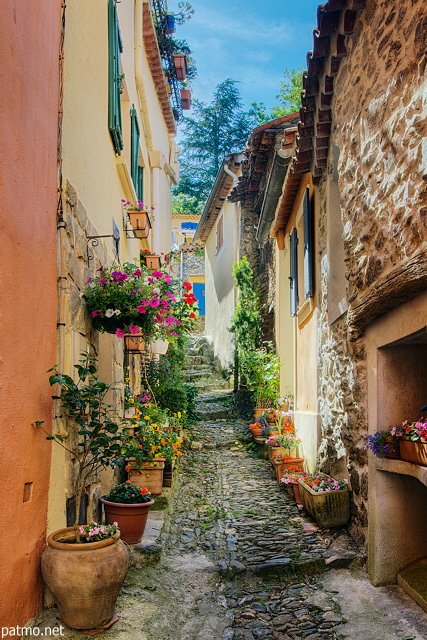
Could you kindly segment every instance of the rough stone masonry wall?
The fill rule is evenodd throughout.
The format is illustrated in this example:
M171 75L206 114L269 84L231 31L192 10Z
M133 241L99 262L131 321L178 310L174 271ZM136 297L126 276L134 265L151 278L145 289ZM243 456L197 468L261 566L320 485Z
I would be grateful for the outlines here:
M350 321L362 327L375 317L427 286L427 144L427 79L425 74L427 57L427 7L424 0L382 0L368 0L358 19L354 34L350 40L348 57L343 61L334 85L333 119L338 132L336 142L341 151L339 169L347 271L349 285Z
M61 299L60 308L60 323L59 330L62 334L63 347L65 351L65 361L74 364L78 361L80 352L92 347L96 355L100 355L99 333L93 330L90 316L82 299L86 280L95 274L98 268L112 260L112 250L108 251L104 241L100 240L97 247L89 246L90 253L93 257L88 267L88 242L84 234L95 237L99 233L89 220L87 212L78 198L75 189L67 181L65 195L65 209L64 214L65 228L61 233L62 253L61 257L63 277L60 292ZM91 479L86 489L88 496L88 521L97 520L100 516L99 498L106 492L101 482L102 478L99 474ZM111 340L111 347L108 355L102 354L104 363L111 358L108 368L114 381L124 380L123 369L123 349L118 340ZM119 415L123 415L123 392L120 385L115 384L108 401L117 407ZM69 500L67 504L67 519L70 524L74 519L74 502ZM70 461L69 466L69 482L68 495L72 495L71 486L73 469ZM133 368L135 363L132 361L129 368Z
M320 222L321 286L320 339L319 354L321 368L319 377L322 442L319 453L319 464L325 470L344 473L344 466L348 465L354 498L352 534L362 542L366 533L368 477L366 452L362 447L367 430L367 382L363 328L375 317L427 286L425 262L427 231L426 143L427 125L426 85L425 74L427 35L427 8L422 0L403 3L395 0L380 2L368 0L365 9L360 13L354 34L347 43L348 57L343 60L334 84L333 114L336 145L340 148L339 173L340 200L343 224L349 311L329 327L327 318L326 199L326 174L319 187L321 206Z

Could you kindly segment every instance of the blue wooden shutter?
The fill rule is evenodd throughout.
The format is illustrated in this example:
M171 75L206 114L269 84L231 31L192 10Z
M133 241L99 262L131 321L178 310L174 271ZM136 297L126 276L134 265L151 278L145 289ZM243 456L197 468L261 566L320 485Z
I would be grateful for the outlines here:
M108 65L109 78L108 124L112 139L115 152L120 156L123 146L121 112L121 101L120 97L123 90L123 75L121 75L121 66L120 55L123 50L123 45L121 37L115 0L108 0L108 26L109 48L109 67Z
M297 230L294 226L290 236L290 278L289 276L290 284L290 313L292 317L296 315L298 308L299 297L298 296L298 243Z
M308 187L305 193L303 207L304 237L304 294L306 299L314 296L314 278L313 274L314 256L314 231L313 226L314 222L313 217L313 211L312 202L310 199L310 192Z
M132 179L136 192L138 192L138 162L139 148L140 130L137 117L137 113L133 104L130 111L131 119L131 173Z

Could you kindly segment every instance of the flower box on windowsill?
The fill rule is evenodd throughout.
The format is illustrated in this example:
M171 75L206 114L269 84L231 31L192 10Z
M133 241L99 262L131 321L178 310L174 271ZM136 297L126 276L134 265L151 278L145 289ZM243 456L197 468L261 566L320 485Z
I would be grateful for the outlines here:
M141 210L130 210L132 211L127 211L130 221L132 227L137 238L144 239L148 237L151 229L151 223L147 211Z

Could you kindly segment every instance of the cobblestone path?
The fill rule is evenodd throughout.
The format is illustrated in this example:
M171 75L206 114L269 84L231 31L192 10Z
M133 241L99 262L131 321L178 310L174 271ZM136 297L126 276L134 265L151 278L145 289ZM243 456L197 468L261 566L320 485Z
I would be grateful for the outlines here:
M255 456L248 442L246 423L223 419L198 423L192 431L188 449L183 457L165 521L157 544L131 551L132 564L117 603L118 622L102 636L107 640L338 640L401 640L406 637L422 640L427 637L427 616L395 587L375 588L370 585L360 567L364 562L344 529L324 531L306 531L304 525L310 521L277 485L271 474L270 463ZM39 616L34 624L40 628L59 625L57 610L51 608ZM82 633L66 629L63 637L72 640L83 639ZM337 602L344 602L352 620L348 621ZM353 577L359 571L363 579Z

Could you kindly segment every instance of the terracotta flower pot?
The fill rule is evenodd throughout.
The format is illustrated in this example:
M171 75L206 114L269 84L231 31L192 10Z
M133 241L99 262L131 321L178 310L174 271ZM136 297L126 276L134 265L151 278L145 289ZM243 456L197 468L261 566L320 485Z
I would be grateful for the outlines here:
M403 439L401 439L400 444L400 453L402 460L410 462L424 466L427 466L427 442L421 441L414 441Z
M136 239L137 238L143 239L148 237L151 229L151 223L147 211L140 210L136 211L128 210L127 213L128 213L131 225L133 228Z
M135 544L141 541L145 528L150 507L154 504L154 500L150 500L149 502L133 504L117 503L108 501L103 498L99 499L104 506L105 516L107 524L113 524L117 522L121 535L121 539L129 544Z
M143 353L145 349L145 342L143 338L142 334L125 334L124 339L125 337L125 350L130 353Z
M290 467L299 467L303 472L304 468L304 458L292 458L288 461L275 461L273 462L275 470L277 483L281 487L281 479L285 471Z
M257 428L253 427L252 429L251 427L251 431L253 438L262 437L262 430L261 428Z
M60 612L62 620L69 627L79 629L90 629L99 628L112 620L115 604L128 569L128 555L119 533L115 536L98 542L77 544L72 542L75 540L74 527L57 530L48 537L47 545L41 560L41 569L44 581L51 592Z
M163 481L163 472L165 464L165 458L157 458L149 461L143 461L137 464L130 458L128 462L132 466L128 474L128 480L135 485L142 488L146 487L151 495L159 495L162 493Z

